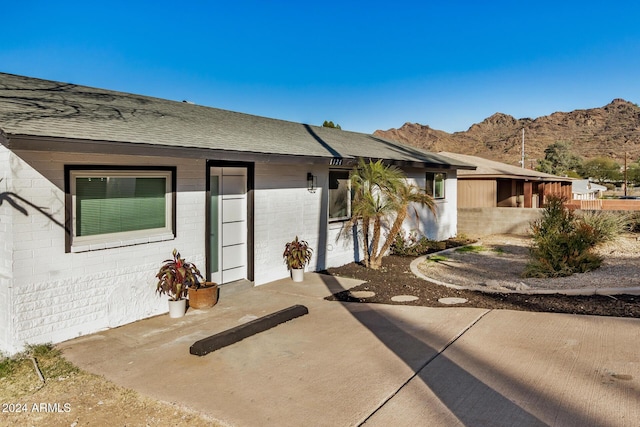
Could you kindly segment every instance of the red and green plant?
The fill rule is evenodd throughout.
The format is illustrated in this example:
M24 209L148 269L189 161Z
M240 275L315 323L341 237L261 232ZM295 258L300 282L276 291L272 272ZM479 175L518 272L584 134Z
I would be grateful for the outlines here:
M290 270L295 269L302 269L311 260L312 254L312 250L306 241L298 239L297 235L294 240L291 242L286 243L283 255L284 260Z
M198 277L203 278L195 264L188 262L174 249L172 254L173 258L164 261L157 275L158 281L156 291L159 295L167 294L170 300L175 301L182 299L186 296L187 290L189 286L197 287L199 283Z

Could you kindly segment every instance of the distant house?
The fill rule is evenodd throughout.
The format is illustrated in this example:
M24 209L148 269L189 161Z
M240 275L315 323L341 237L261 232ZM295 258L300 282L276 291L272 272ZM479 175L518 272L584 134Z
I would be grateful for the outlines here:
M572 200L596 200L602 197L602 193L607 190L607 187L597 184L591 182L587 179L577 179L572 181Z
M549 194L561 194L570 200L572 179L553 175L473 156L447 152L440 152L441 155L476 166L476 170L461 170L458 176L458 208L485 207L510 207L533 208L540 207L544 202L545 196Z
M531 221L538 218L540 214L538 208L542 206L546 197L551 194L557 194L571 199L571 179L548 174L473 156L440 151L439 155L476 166L475 170L459 170L458 175L458 192L457 196L458 212L458 232L472 235L501 233L527 234Z
M406 228L417 228L432 239L445 239L457 233L457 173L460 168L474 168L462 162L369 135L259 117L185 103L0 73L0 350L12 353L28 343L56 342L166 312L166 299L155 296L155 272L175 247L222 288L260 285L289 275L282 259L283 245L297 235L309 242L315 251L309 270L318 270L359 260L362 255L354 237L345 237L344 226L350 215L349 170L362 158L380 159L400 167L415 184L436 192L437 219L424 209L420 218L408 218Z

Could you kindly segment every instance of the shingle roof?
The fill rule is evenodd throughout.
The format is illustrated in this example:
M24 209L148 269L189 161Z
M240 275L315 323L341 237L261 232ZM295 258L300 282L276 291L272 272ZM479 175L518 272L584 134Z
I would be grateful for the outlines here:
M572 192L575 193L581 194L596 193L600 191L606 191L607 187L591 182L587 179L577 179L572 181Z
M0 73L0 132L17 136L55 137L78 140L117 142L265 154L304 156L324 158L371 158L444 167L469 167L463 164L420 149L385 140L371 135L302 124L250 115L181 102Z
M438 152L442 156L477 166L476 170L460 170L458 173L458 179L485 178L506 178L523 179L535 181L571 182L572 178L562 177L515 166L474 156L448 152Z

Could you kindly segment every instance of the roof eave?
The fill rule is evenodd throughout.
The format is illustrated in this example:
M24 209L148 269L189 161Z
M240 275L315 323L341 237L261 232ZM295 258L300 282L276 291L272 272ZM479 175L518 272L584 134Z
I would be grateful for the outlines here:
M563 182L570 183L573 181L569 178L561 177L548 177L530 176L510 174L460 174L457 179L513 179L529 181L550 182Z
M117 152L123 154L162 156L170 155L175 156L178 151L181 157L200 158L209 158L214 157L224 160L260 161L267 163L273 162L294 163L325 164L337 167L351 167L358 163L359 157L346 156L342 157L296 155L289 154L226 150L196 147L165 145L150 143L80 139L38 135L18 134L6 135L0 130L0 141L9 148L30 151L84 152L91 153L99 152L112 153ZM450 170L463 168L468 169L467 165L459 165L442 162L397 159L382 159L384 163L391 164L401 167L411 167L425 169L435 169Z

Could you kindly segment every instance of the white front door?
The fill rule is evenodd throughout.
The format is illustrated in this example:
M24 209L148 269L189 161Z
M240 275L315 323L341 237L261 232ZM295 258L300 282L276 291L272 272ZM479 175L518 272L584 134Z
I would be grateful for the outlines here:
M208 274L210 280L220 284L227 283L247 278L247 167L210 167L210 184L209 248L210 266Z

